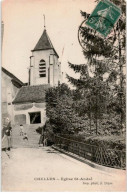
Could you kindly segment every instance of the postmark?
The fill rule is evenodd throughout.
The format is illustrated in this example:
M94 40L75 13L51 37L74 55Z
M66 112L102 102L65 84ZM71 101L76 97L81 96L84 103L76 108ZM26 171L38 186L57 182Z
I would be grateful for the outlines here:
M86 25L91 28L95 30L100 33L103 37L107 37L107 36L111 31L114 26L118 20L121 14L121 11L119 7L118 7L114 4L107 0L101 0L96 7L90 16L86 21Z
M84 51L88 51L88 47L90 43L90 47L91 46L93 45L94 47L96 43L96 47L100 50L101 53L102 50L102 43L105 41L106 44L110 46L113 45L113 41L114 41L112 37L113 37L115 33L115 29L113 25L110 20L106 19L105 18L105 23L109 25L111 30L107 37L102 36L97 30L94 30L94 29L90 27L89 29L88 26L86 24L86 20L83 21L79 27L78 34L78 40L80 44ZM90 35L92 35L94 37L96 35L98 36L98 40L97 40L95 44L95 40L93 43L93 41L89 41L86 39L84 39L84 35L85 31L90 31ZM98 16L93 16L92 18L91 16L91 21L93 21L93 22L97 20L98 20ZM104 31L104 29L101 30ZM91 30L92 29L92 32Z

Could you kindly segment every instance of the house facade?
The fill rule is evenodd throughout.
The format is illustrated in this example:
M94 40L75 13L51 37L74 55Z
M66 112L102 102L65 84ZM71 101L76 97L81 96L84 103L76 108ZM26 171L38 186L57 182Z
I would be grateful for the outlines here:
M14 123L14 117L13 106L12 102L14 99L19 90L19 89L25 84L21 81L15 76L7 70L6 69L2 67L1 76L1 89L2 93L1 100L2 116L2 126L5 122L6 118L10 118L8 119L11 120L12 124Z

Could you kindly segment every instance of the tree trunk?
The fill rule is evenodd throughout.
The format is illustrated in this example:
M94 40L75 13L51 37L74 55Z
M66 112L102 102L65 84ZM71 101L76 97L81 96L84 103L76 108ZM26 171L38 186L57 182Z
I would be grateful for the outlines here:
M90 133L91 131L91 100L90 102Z
M120 34L119 21L118 23L118 27L119 31L118 29L118 35L119 49L119 61L120 75L120 99L121 113L121 118L120 116L121 120L121 133L122 135L123 121L123 116L122 112L123 104L122 98L123 94L122 95L123 91L123 68L121 62L121 41Z
M97 98L97 93L96 96L96 136L98 132L98 116L97 103L98 105Z

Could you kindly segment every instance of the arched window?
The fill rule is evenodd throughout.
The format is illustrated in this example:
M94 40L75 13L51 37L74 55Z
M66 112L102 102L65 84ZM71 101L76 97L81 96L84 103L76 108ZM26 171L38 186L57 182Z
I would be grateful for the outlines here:
M39 67L39 76L42 77L46 77L46 62L44 60L40 60Z

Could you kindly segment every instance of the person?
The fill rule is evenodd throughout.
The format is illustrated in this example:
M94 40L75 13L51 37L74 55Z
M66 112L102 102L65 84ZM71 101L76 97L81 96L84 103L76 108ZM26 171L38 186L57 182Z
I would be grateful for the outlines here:
M42 134L40 136L39 143L38 143L40 147L42 143L43 145L44 139L44 135Z
M23 140L28 140L28 137L26 131L23 136Z
M11 144L11 139L12 127L10 126L6 132L8 143L8 149L10 152Z
M20 126L20 136L23 136L24 134L24 129L22 123Z
M7 129L9 129L10 126L11 128L11 122L8 117L4 119L3 127L2 132L2 138L3 138Z
M43 146L47 146L47 138L45 137L43 142Z
M6 150L10 151L11 145L11 136L12 128L10 125L10 128L9 126L7 130L6 128L4 135L2 139L2 147L6 152Z
M4 151L9 150L10 150L11 146L11 134L12 130L11 123L10 119L7 117L7 119L6 117L3 125L2 134L2 150L6 150Z

